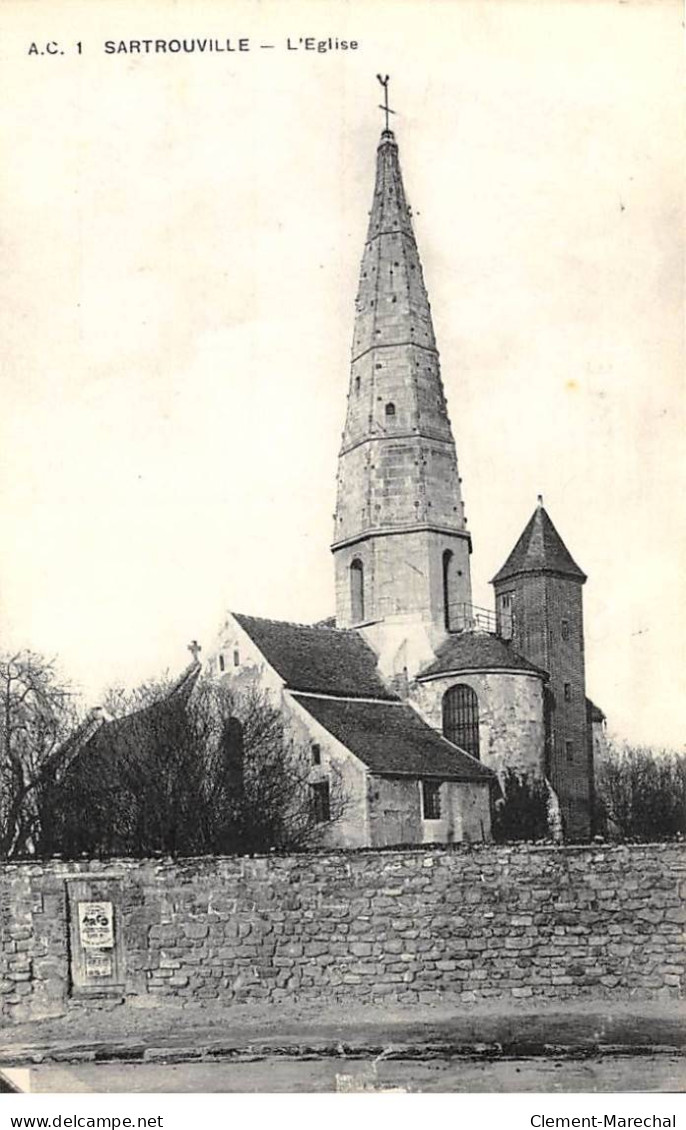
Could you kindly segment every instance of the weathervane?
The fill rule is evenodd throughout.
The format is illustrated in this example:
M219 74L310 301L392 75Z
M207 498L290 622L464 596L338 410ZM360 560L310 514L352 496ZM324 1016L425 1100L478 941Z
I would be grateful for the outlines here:
M396 112L390 108L388 102L388 87L390 75L384 76L377 74L377 78L384 89L384 104L379 106L385 114L385 132L390 132L389 115Z

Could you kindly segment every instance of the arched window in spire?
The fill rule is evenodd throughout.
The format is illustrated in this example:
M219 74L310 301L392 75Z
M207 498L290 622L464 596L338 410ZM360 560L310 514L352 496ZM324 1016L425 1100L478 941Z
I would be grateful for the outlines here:
M352 619L353 623L359 623L363 621L365 616L364 573L364 569L362 561L358 559L354 559L351 564L350 571L351 605Z
M477 695L471 687L465 684L456 684L447 691L443 698L443 734L449 741L470 753L475 758L480 758L479 735L479 709Z
M443 595L444 625L447 631L450 631L452 626L451 619L451 602L454 598L452 591L453 552L450 550L445 550L442 557L443 583Z

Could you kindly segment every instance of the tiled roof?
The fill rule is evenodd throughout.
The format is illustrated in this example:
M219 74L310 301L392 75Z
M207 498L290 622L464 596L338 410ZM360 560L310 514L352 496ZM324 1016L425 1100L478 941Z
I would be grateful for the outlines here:
M247 616L236 613L234 617L290 689L333 694L342 697L365 697L397 701L397 696L386 687L376 670L376 655L356 631L296 624Z
M493 773L470 755L452 745L431 729L411 707L405 704L332 699L293 694L294 699L327 730L362 761L374 773L391 776L429 777L443 779L484 781L493 779Z
M336 617L334 614L319 621L317 621L311 626L322 628L336 628Z
M539 505L503 566L492 580L493 584L524 573L546 572L571 577L582 582L586 581L586 576L574 561L543 506Z
M80 752L93 764L90 759L102 757L110 762L118 756L144 761L151 751L166 743L172 746L179 736L185 715L185 698L171 697L155 702L131 714L105 722L84 744Z
M90 759L102 757L110 759L125 750L128 756L145 756L152 742L167 734L172 742L174 733L178 731L188 698L196 683L202 666L195 662L190 664L172 685L163 698L120 718L108 719L101 708L96 708L55 754L54 760L55 770L59 775L68 771L71 765L85 754L90 764L94 764Z
M521 656L499 637L485 632L464 632L452 635L440 646L433 661L418 674L419 679L446 673L474 670L517 670L547 677L547 673Z

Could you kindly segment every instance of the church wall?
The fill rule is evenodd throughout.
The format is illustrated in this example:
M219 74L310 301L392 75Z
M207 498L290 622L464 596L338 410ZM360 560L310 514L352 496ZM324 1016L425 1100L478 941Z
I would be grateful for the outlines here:
M442 704L446 690L458 683L465 683L475 691L479 702L479 724L480 760L501 775L507 767L537 775L544 773L544 756L545 740L542 679L525 673L513 674L502 672L480 673L470 672L412 684L409 701L433 728L442 733Z
M456 608L462 603L471 604L471 584L468 540L463 537L424 530L399 534L376 535L335 551L337 627L348 627L353 624L350 585L350 565L358 558L364 565L365 601L365 622L412 615L442 632L444 625L443 552L450 549L453 555L451 604Z
M351 848L369 846L370 840L367 791L367 768L286 692L284 696L286 735L293 748L311 764L310 782L325 781L329 783L333 811L340 814L330 825L322 825L320 842L323 847L344 847ZM319 746L320 766L313 765L312 744Z
M437 820L423 820L422 843L474 843L489 842L491 838L490 785L479 782L466 782L444 781L441 786L441 818Z
M91 899L112 898L115 940L121 955L120 998L145 1004L203 1005L333 999L348 1001L452 1002L462 1005L529 999L542 1005L560 1002L662 1000L682 997L685 989L686 858L681 844L596 845L588 846L479 845L468 847L317 853L283 856L182 859L56 861L6 864L0 874L0 901L4 913L0 950L0 1011L4 1021L16 1022L66 1014L70 1007L70 887L87 885ZM80 1000L79 1009L103 1009L98 997Z
M207 670L214 678L229 682L239 690L243 687L258 684L280 703L284 681L272 667L266 663L264 657L251 638L230 614L221 629L214 644L207 657ZM219 658L223 657L223 669Z
M459 805L460 815L461 841L465 843L474 843L491 842L491 791L490 786L474 782L475 783L463 783L458 786L451 784L451 788L455 791L455 803Z
M404 844L447 844L465 842L485 842L490 840L490 785L476 782L442 781L440 788L440 818L427 820L422 817L421 782L417 779L371 777L369 786L370 845L376 847Z
M369 779L369 799L370 845L374 847L389 846L401 844L420 844L422 840L422 823L420 803L419 783L416 779L406 778L387 778L374 776Z
M372 544L375 591L374 612L377 619L412 613L428 617L431 595L427 582L429 574L429 551L427 535L423 532L375 538Z

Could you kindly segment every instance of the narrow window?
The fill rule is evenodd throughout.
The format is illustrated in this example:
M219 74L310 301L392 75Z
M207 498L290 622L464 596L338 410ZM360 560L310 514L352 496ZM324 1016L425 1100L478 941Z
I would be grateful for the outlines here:
M325 781L310 785L310 792L313 818L316 823L323 823L330 820L330 798L329 783Z
M511 640L513 637L514 620L513 615L513 594L510 592L501 594L498 599L498 607L497 626L500 637L506 640Z
M561 635L563 640L568 640L570 632L569 627L569 621L564 618L561 622Z
M350 565L351 605L352 617L353 623L361 623L364 619L365 611L364 588L364 571L362 562L356 558Z
M449 689L443 697L443 735L451 742L476 758L480 757L479 740L479 711L477 695L471 687L465 684L457 684Z
M313 743L311 748L312 756L312 761L315 766L321 765L321 748L319 744Z
M573 742L569 740L565 742L566 758L569 763L573 762Z
M221 737L220 749L223 761L224 779L229 791L235 795L242 792L244 784L244 739L243 726L237 718L231 716L223 726Z
M451 550L446 550L443 554L442 562L443 570L443 595L444 617L444 624L447 631L451 631L451 578L453 554Z
M240 657L238 649L234 649L233 654L233 665L237 668L240 664Z
M385 414L387 418L395 417L396 412L395 403L390 402L385 405Z
M571 684L567 682L568 683L564 683L564 700L567 702L571 702Z
M361 382L360 376L356 376L354 385L356 394L359 394L360 390Z
M222 673L225 669L225 662L223 654L219 654L219 668Z
M428 820L435 820L440 819L441 815L440 786L440 782L430 781L425 780L421 782L422 788L422 807L423 819Z

